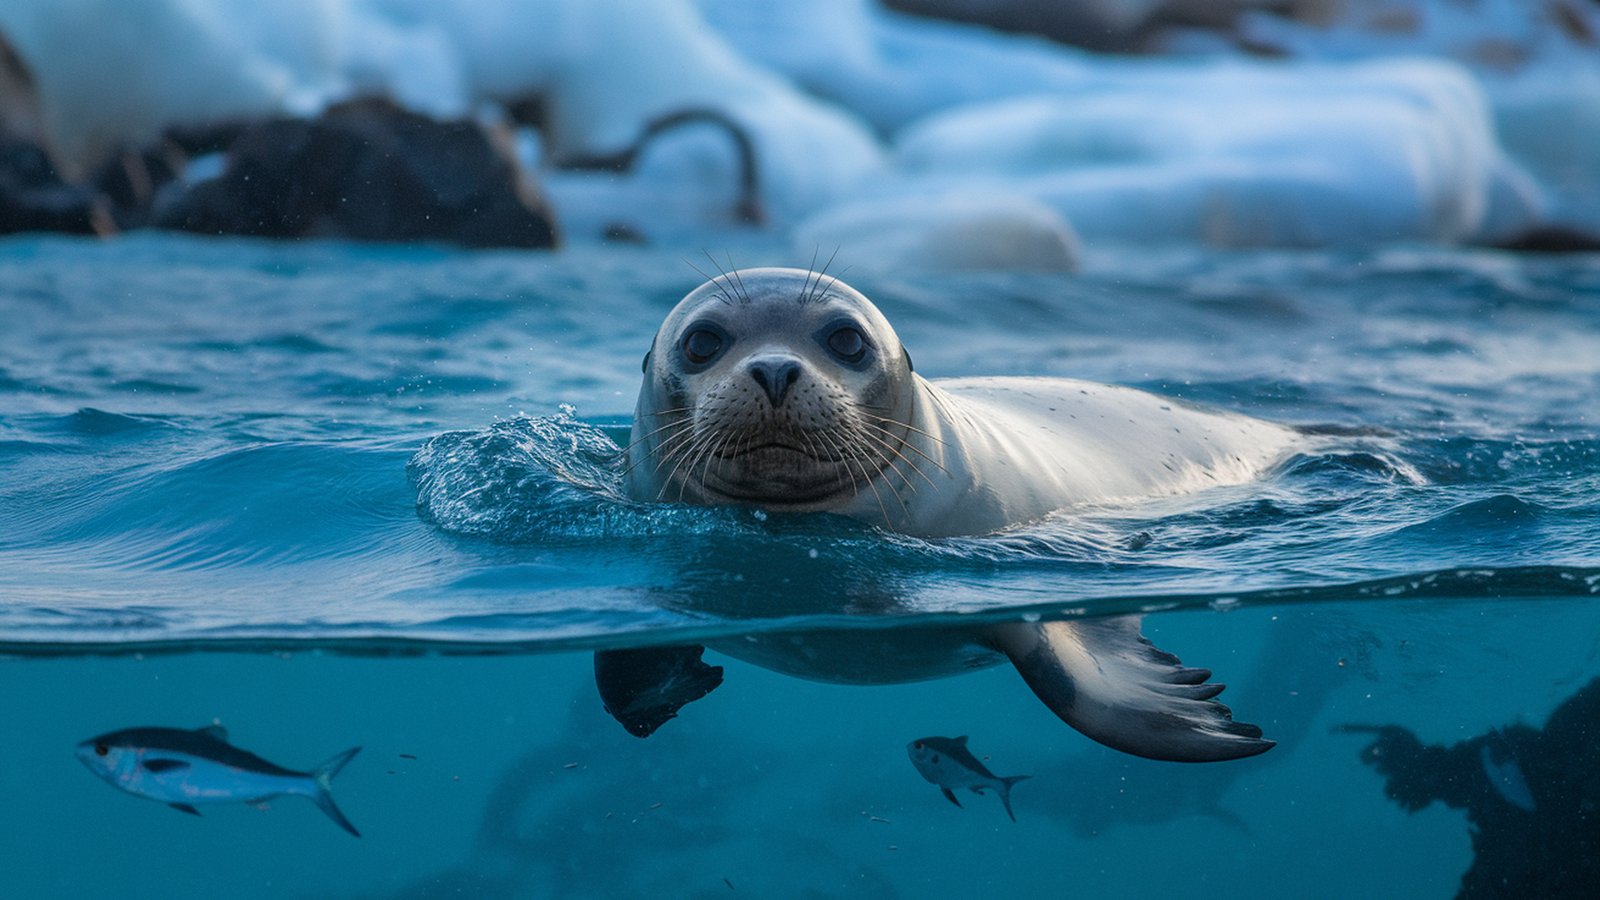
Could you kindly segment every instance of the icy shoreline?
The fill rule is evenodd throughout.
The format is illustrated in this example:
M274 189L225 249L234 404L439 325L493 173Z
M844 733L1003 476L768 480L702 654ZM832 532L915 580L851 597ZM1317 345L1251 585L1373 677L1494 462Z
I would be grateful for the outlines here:
M1393 241L1496 244L1551 226L1600 233L1600 51L1582 44L1600 12L1553 24L1519 4L1489 3L1473 18L1432 0L1409 3L1408 30L1360 19L1371 3L1348 2L1346 19L1319 27L1249 12L1227 32L1173 31L1168 55L1108 57L1030 37L888 12L863 0L794 5L713 0L582 0L440 4L409 0L303 0L263 7L232 0L202 4L182 0L17 0L0 11L0 27L35 74L44 123L68 174L86 172L116 148L149 146L167 127L209 120L309 116L350 97L377 94L437 119L467 117L518 132L521 163L541 181L565 234L578 241L619 233L655 241L746 226L735 213L742 161L729 129L684 126L637 146L629 170L573 171L571 163L625 152L660 118L702 109L727 118L753 149L764 225L802 246L859 245L881 262L1070 269L1082 244L1154 240L1225 247L1362 245ZM1275 60L1241 52L1237 45L1273 49Z

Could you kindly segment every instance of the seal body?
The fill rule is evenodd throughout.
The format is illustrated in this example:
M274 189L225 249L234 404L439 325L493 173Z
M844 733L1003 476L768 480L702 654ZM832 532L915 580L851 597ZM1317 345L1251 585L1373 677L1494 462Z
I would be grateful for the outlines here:
M929 381L916 374L898 338L876 307L848 286L797 270L752 270L712 282L687 296L666 319L648 357L627 459L628 491L635 499L754 505L770 509L833 512L916 537L984 535L1038 520L1053 512L1084 504L1124 502L1250 480L1295 445L1298 436L1288 428L1237 414L1208 410L1138 390L1060 378L969 378ZM769 368L788 383L776 399L762 386ZM828 342L842 331L855 332L838 340L851 354L840 356ZM708 358L690 359L695 349L717 351ZM686 345L710 334L696 349Z
M667 315L647 356L626 462L625 486L632 499L837 513L898 533L927 538L986 535L1034 522L1057 511L1179 494L1251 480L1297 445L1298 435L1287 427L1126 388L1060 378L969 378L929 381L914 372L910 357L882 313L856 290L812 271L755 268L724 275L691 292ZM1138 755L1185 761L1230 759L1270 749L1257 727L1233 721L1206 669L1189 668L1142 637L1137 616L993 625L748 636L720 650L771 669L818 680L875 683L925 679L1009 660L1037 695L1065 721L1097 740ZM677 662L699 654L666 647L657 659L627 659L628 671L655 671L674 684L696 674ZM681 703L636 711L624 724L643 735L677 711ZM597 673L625 667L597 657Z
M1204 410L1138 390L1060 378L971 378L929 381L913 375L918 394L906 439L913 447L902 465L892 466L882 481L895 500L879 508L874 497L857 496L844 513L904 533L927 537L988 534L1032 522L1056 511L1092 504L1122 503L1251 480L1296 442L1289 429L1243 416ZM912 459L920 463L907 475Z

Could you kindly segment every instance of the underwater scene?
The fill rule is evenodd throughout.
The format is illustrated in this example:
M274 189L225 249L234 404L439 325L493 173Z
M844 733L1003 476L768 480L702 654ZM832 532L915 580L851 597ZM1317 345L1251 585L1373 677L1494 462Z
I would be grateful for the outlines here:
M1600 898L1600 2L1561 0L6 0L0 3L0 877L0 900L559 898Z
M884 270L841 250L831 269L883 311L923 377L1055 376L1134 387L1191 408L1228 410L1291 427L1297 442L1252 479L1127 503L1086 503L986 536L917 537L844 516L635 498L623 487L642 360L667 312L718 269L823 265L776 242L721 236L714 249L575 245L555 254L324 242L284 244L148 234L108 242L13 236L0 252L0 642L7 728L0 764L0 852L6 896L446 897L635 896L1449 896L1539 870L1580 896L1595 876L1600 595L1600 261L1402 244L1360 250L1096 249L1075 274ZM1161 762L1113 749L1068 727L1019 654L982 635L1068 622L1084 636L1139 615L1148 642L1194 667L1166 687L1221 701L1262 736L1229 762ZM903 662L969 648L942 670Z

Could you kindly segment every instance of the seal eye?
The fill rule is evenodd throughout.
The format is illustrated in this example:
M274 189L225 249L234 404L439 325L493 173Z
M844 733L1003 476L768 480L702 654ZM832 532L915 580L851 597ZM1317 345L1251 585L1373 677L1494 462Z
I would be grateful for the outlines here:
M864 338L860 331L851 326L843 326L833 331L827 339L828 348L841 359L849 363L856 363L861 361L866 354L867 346Z
M682 346L685 355L692 364L700 365L708 362L722 350L723 340L719 335L712 331L702 328L690 332L683 340Z
M97 743L94 748L96 755L103 757L108 755L109 751L108 745L104 743Z

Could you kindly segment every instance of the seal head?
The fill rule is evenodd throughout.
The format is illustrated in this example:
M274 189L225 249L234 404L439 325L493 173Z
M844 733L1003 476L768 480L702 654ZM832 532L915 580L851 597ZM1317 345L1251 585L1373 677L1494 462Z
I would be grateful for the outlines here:
M712 280L686 296L666 317L647 356L628 456L628 490L634 497L708 504L738 504L799 511L831 510L859 494L902 454L915 390L910 361L891 325L866 297L835 279L799 269L747 269Z

